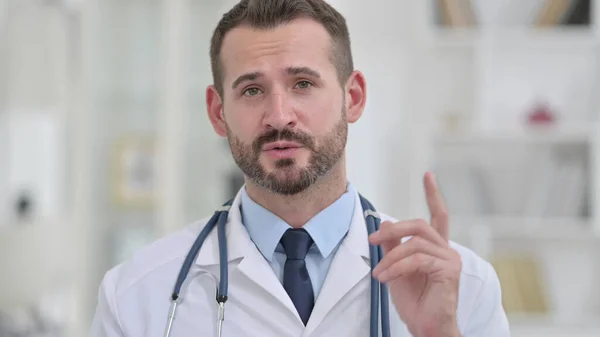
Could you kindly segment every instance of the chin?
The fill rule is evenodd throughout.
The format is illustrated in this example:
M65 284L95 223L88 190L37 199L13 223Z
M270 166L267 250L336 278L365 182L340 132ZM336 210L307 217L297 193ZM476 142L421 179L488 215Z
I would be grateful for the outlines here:
M273 175L284 178L299 177L304 170L304 167L301 166L294 162L290 162L287 160L281 160L272 164L266 171L268 174Z
M308 163L304 163L304 159L297 158L293 157L287 158L265 158L262 165L265 172L271 173L275 173L281 171L290 171L297 170L299 171L306 168L307 164Z

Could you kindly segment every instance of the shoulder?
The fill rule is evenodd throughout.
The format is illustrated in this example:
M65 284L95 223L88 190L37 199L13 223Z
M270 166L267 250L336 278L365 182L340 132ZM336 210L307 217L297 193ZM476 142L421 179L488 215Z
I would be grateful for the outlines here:
M465 336L508 336L508 322L502 304L501 287L497 273L491 264L472 250L451 240L449 245L460 254L462 262L459 290L459 302L458 315L459 323ZM382 221L399 221L385 214L380 214Z
M103 282L104 287L109 287L114 292L114 296L118 297L139 284L150 279L165 275L173 275L173 280L177 274L169 273L164 273L164 271L179 267L185 258L189 250L197 236L202 224L209 220L205 218L191 224L175 232L157 240L143 247L134 253L130 259L119 264L107 271L104 277Z
M96 308L91 327L91 336L141 336L147 327L143 325L132 324L132 322L146 321L151 325L167 315L168 306L163 305L164 300L170 296L182 262L185 258L201 227L200 223L208 219L203 219L184 228L174 233L161 238L137 251L130 259L115 266L106 272L100 284ZM139 308L156 308L149 311ZM152 328L161 329L157 326Z

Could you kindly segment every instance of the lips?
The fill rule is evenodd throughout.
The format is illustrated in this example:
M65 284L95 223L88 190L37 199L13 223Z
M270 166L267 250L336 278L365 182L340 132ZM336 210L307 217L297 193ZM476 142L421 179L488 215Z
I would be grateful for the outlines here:
M263 148L263 151L279 150L283 150L299 148L302 147L300 144L294 142L284 141L280 141L278 142L274 142L266 144Z

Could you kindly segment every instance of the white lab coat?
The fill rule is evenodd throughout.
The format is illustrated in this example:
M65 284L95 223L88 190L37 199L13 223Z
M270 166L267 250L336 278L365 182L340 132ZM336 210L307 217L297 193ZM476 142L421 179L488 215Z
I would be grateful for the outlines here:
M242 223L239 210L240 196L236 197L230 212L227 229L229 270L229 299L226 304L223 336L234 337L254 336L264 337L365 337L369 335L370 276L368 236L357 193L355 211L349 232L337 251L307 326L303 325L291 301L270 266L250 239ZM129 261L107 272L101 284L97 307L91 329L91 337L162 337L165 331L172 290L183 260L197 235L208 219L202 220L158 241L141 250ZM451 243L461 254L463 263L458 308L458 323L464 337L509 337L508 323L502 307L499 281L494 269L486 262L464 247ZM211 277L201 272L209 272L218 279L219 275L217 235L213 230L202 247L182 291L183 301L179 306L172 333L172 337L216 336L217 306L215 299L216 286ZM390 302L392 337L410 337L409 333Z

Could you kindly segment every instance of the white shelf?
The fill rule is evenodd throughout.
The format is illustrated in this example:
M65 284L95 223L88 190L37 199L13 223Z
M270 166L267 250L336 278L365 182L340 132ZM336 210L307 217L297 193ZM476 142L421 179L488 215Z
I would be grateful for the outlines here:
M586 219L568 218L557 218L511 217L495 216L471 217L451 216L451 229L452 235L459 237L465 237L469 236L473 233L487 232L494 239L523 240L545 240L600 241L600 233L595 232L592 222Z
M600 336L600 325L590 322L590 324L581 326L575 325L576 326L547 323L520 322L515 324L511 323L511 336L514 337L596 337Z
M550 326L534 326L530 327L516 327L512 329L511 334L512 337L596 337L600 336L600 328L577 328L569 327L565 328Z
M579 320L575 322L563 322L549 315L542 315L538 316L532 315L516 315L512 314L508 316L510 324L512 337L589 337L596 337L600 336L600 323L598 319L594 317L583 317Z
M600 321L594 315L590 314L584 315L576 319L564 320L554 316L550 313L546 314L522 314L512 313L508 314L508 318L512 325L524 328L533 327L551 326L565 328L573 327L586 328L600 328Z
M548 126L550 127L529 128L525 127L518 129L490 130L466 131L459 131L453 132L447 131L441 132L434 138L438 144L455 145L471 145L475 144L479 145L492 142L493 143L533 142L552 143L580 143L589 142L594 134L592 126Z
M584 28L553 28L553 29L529 27L520 27L510 28L504 27L499 29L484 27L478 27L474 28L445 28L437 29L432 32L431 47L438 48L472 48L476 47L481 43L491 44L497 47L508 48L524 48L529 49L533 48L552 49L563 49L567 48L577 52L577 50L595 48L600 46L600 38L594 35L590 29Z
M68 217L64 216L65 217L57 217L53 219L49 219L39 220L34 219L25 221L0 221L0 241L8 237L11 238L14 236L20 236L27 235L33 231L42 230L49 228L59 228L70 221Z

